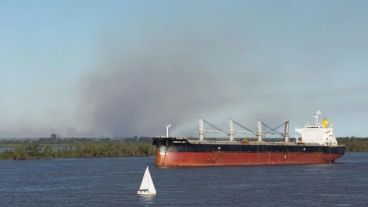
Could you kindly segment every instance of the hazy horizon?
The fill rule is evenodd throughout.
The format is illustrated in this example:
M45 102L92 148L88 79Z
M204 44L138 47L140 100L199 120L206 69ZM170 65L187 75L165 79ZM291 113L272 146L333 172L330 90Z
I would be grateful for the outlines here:
M62 136L123 137L164 135L166 123L172 123L171 134L175 136L196 136L198 118L203 117L219 127L227 129L227 120L231 118L255 130L257 119L275 126L289 119L291 136L295 134L293 129L313 121L313 112L318 109L332 121L336 137L354 136L367 137L366 123L368 96L364 93L368 86L368 46L367 38L368 2L363 1L202 1L58 1L0 1L0 99L0 137L48 137L52 132Z

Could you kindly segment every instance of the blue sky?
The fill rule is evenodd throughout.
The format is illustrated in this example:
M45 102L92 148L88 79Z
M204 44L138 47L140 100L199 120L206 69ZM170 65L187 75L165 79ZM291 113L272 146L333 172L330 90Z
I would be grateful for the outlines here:
M230 117L252 126L259 118L274 124L289 119L293 126L303 126L311 117L312 111L319 109L333 120L337 136L367 136L366 119L368 112L366 105L368 98L365 92L368 87L368 52L367 1L6 1L0 2L0 137L47 136L52 133L58 133L63 136L117 136L150 135L161 133L165 122L174 122L173 133L195 135L196 119L203 115L218 125L226 127L226 119Z

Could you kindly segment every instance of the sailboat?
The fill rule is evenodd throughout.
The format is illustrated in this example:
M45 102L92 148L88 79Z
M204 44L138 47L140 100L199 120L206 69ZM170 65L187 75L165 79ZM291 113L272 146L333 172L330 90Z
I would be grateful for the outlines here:
M148 166L147 167L144 174L139 190L138 189L137 194L144 195L155 195L156 193L156 191L150 174Z

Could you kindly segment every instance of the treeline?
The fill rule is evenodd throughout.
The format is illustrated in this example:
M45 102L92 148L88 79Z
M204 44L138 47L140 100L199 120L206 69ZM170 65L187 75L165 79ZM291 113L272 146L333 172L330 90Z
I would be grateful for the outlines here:
M143 156L147 156L154 155L154 148L151 144L151 139L147 138L116 139L100 139L78 138L59 139L51 138L43 138L45 139L31 140L6 140L0 141L0 149L3 149L0 153L0 159L13 159L17 160L36 159L70 158L81 158L104 157L120 157Z
M149 156L154 155L155 151L154 146L151 145L151 138L120 138L116 139L104 138L54 138L29 139L17 140L12 139L0 141L0 159L12 159L16 160L37 159L69 158L81 158L104 157L120 157L143 156ZM337 138L339 144L344 144L349 152L368 152L368 138L347 137Z
M338 143L346 146L347 151L352 152L368 152L368 138L347 137L341 137L343 138L337 138Z

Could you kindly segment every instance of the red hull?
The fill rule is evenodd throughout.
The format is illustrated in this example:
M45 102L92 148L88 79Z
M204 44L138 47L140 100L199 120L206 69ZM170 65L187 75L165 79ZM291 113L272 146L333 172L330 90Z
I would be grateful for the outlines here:
M156 165L159 167L185 167L208 166L235 166L258 165L269 165L292 164L311 164L334 163L336 159L344 154L329 154L318 152L305 153L301 152L284 153L278 152L258 152L254 153L240 152L160 152L156 152Z

